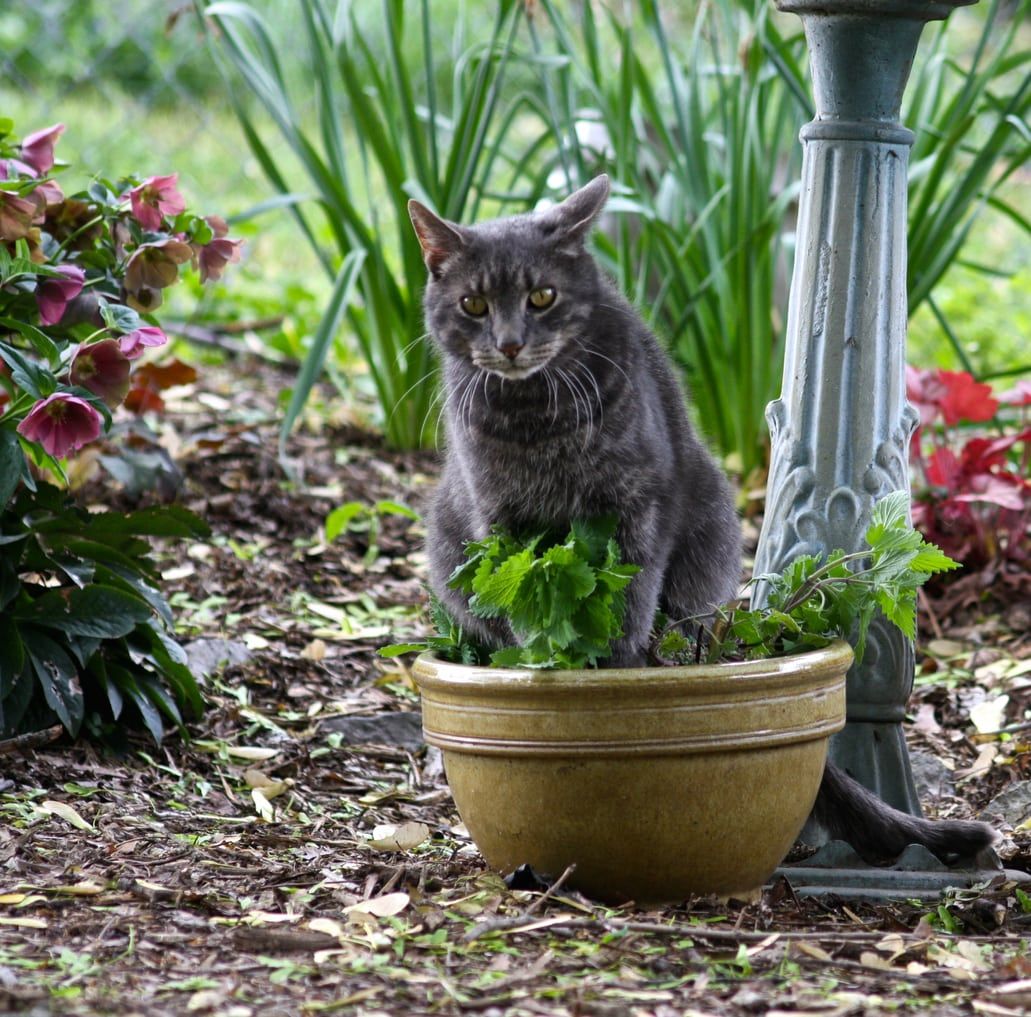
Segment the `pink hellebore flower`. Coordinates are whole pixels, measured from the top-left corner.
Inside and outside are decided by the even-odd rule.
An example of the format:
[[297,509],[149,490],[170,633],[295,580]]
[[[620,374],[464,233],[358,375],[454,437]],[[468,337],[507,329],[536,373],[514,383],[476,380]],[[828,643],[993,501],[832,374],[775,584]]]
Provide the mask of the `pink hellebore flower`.
[[79,347],[71,363],[70,378],[73,385],[81,386],[101,398],[112,410],[123,402],[129,390],[129,377],[131,368],[129,359],[120,347],[119,341],[110,338]]
[[214,238],[205,245],[193,245],[199,267],[200,280],[202,283],[220,278],[227,263],[239,261],[242,241],[227,238],[228,226],[220,216],[207,216],[206,221],[213,231]]
[[66,305],[82,291],[85,281],[85,274],[80,267],[72,265],[57,266],[60,277],[42,277],[37,284],[36,295],[41,325],[48,326],[58,323],[64,315]]
[[177,282],[180,265],[192,259],[192,251],[188,243],[174,238],[167,238],[140,245],[127,261],[124,283],[128,305],[139,311],[150,311],[161,305],[161,290]]
[[129,191],[133,215],[144,228],[155,232],[161,228],[163,215],[176,216],[185,209],[185,201],[176,188],[178,174],[170,175],[149,177],[141,184]]
[[37,172],[41,174],[48,173],[54,164],[54,149],[56,142],[65,129],[64,123],[59,123],[29,135],[22,141],[21,152],[23,161],[29,165]]
[[70,451],[81,447],[97,439],[101,432],[101,417],[97,410],[86,400],[63,392],[58,392],[37,403],[29,413],[17,426],[18,433],[28,440],[39,444],[54,458],[63,458]]
[[21,197],[9,191],[0,191],[0,242],[13,242],[27,236],[37,215],[38,210],[36,204],[33,200]]
[[151,326],[144,326],[123,336],[118,340],[121,352],[129,361],[141,356],[147,347],[156,347],[164,345],[168,340],[164,332],[159,328]]

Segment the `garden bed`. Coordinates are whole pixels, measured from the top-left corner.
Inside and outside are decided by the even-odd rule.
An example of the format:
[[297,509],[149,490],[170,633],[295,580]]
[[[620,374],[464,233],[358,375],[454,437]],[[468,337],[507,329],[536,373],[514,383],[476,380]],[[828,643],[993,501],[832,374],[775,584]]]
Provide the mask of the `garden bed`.
[[[63,741],[0,755],[0,1010],[38,1014],[220,1014],[235,1017],[327,1012],[429,1014],[748,1014],[762,1012],[863,1013],[897,1006],[929,1013],[1020,1012],[1031,997],[1031,960],[1025,956],[1031,901],[1004,884],[923,903],[877,904],[798,898],[784,881],[753,902],[694,900],[658,911],[605,908],[562,889],[510,889],[482,863],[453,809],[437,756],[420,743],[415,691],[404,663],[377,658],[378,645],[419,632],[424,577],[421,526],[385,508],[378,514],[377,553],[369,553],[366,512],[331,545],[321,539],[325,515],[342,504],[398,502],[422,511],[437,467],[433,455],[393,454],[352,422],[329,423],[318,434],[302,429],[288,447],[293,463],[303,465],[305,487],[287,484],[276,458],[276,393],[291,380],[260,361],[204,369],[199,383],[169,392],[164,441],[183,474],[182,500],[211,523],[209,541],[165,547],[161,567],[194,661],[212,669],[203,686],[213,705],[186,742],[170,735],[161,747],[131,739],[119,754]],[[950,585],[932,603],[921,627],[925,646],[907,728],[928,812],[948,818],[1001,814],[1017,825],[1030,813],[1028,732],[1019,726],[1031,704],[1031,640],[1020,603],[958,596]],[[1011,868],[1031,870],[1031,836],[1009,828],[1003,851]],[[1016,727],[1005,741],[986,733],[1008,726]]]

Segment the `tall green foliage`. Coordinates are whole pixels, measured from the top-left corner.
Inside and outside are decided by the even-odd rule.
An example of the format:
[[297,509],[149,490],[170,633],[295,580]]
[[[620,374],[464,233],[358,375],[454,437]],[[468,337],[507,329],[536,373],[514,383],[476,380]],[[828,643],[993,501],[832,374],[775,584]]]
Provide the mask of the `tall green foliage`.
[[[785,223],[793,199],[800,163],[797,128],[808,113],[795,43],[785,42],[768,20],[764,3],[747,15],[729,0],[703,7],[683,48],[676,45],[657,0],[645,0],[636,19],[608,13],[600,24],[588,5],[575,25],[554,0],[543,0],[555,44],[567,62],[555,65],[556,133],[569,140],[590,119],[600,126],[610,148],[614,177],[624,191],[634,218],[623,218],[606,249],[624,287],[647,313],[686,371],[701,426],[725,455],[736,453],[737,465],[746,473],[761,463],[765,432],[764,409],[779,384],[782,333],[777,284],[790,271]],[[619,52],[618,68],[613,69],[611,53]],[[568,145],[581,159],[584,150]]]
[[[813,116],[801,25],[786,34],[765,0],[718,0],[702,5],[690,31],[671,29],[673,11],[654,0],[645,0],[629,15],[587,4],[576,19],[556,0],[541,0],[547,19],[535,36],[539,49],[552,44],[561,58],[544,64],[555,97],[552,127],[560,143],[554,164],[580,183],[604,163],[624,198],[613,206],[623,214],[604,246],[615,272],[685,369],[700,424],[720,451],[747,476],[766,456],[765,405],[779,393],[801,155],[797,129]],[[933,295],[933,287],[959,257],[977,214],[990,205],[1029,227],[999,196],[998,188],[1029,156],[1027,117],[1031,80],[1022,71],[1031,55],[1019,49],[1016,33],[1028,0],[1004,23],[996,0],[984,21],[967,68],[947,48],[952,36],[938,26],[915,68],[904,117],[917,132],[910,191],[910,314]],[[576,139],[599,137],[601,151],[593,153]]]
[[[426,270],[405,210],[408,197],[416,197],[449,219],[475,219],[485,198],[503,205],[509,196],[491,189],[534,145],[533,131],[522,114],[530,108],[514,74],[515,40],[524,5],[514,0],[499,0],[491,19],[479,18],[474,33],[460,18],[447,51],[440,53],[428,1],[382,0],[375,19],[368,18],[372,6],[322,0],[297,0],[298,37],[275,39],[255,4],[230,0],[194,0],[214,34],[216,53],[231,72],[235,107],[251,150],[335,282],[331,308],[338,318],[343,310],[368,368],[389,443],[403,448],[432,444],[435,432],[434,357],[423,333],[421,302]],[[333,336],[322,335],[312,348],[283,430],[289,429],[321,367]],[[250,98],[258,102],[301,169],[303,180],[290,177],[279,145],[267,142]],[[301,190],[310,190],[324,215],[333,246],[326,250]],[[520,207],[536,195],[532,184],[517,173]],[[314,114],[304,102],[314,91]],[[305,92],[289,84],[301,80]]]
[[[274,40],[253,6],[240,0],[193,0],[219,32],[217,51],[263,107],[303,169],[304,182],[288,174],[275,146],[265,142],[253,106],[237,91],[237,107],[249,144],[337,283],[330,311],[347,319],[367,363],[390,441],[396,445],[430,444],[434,437],[432,357],[423,335],[419,299],[425,272],[404,208],[408,197],[416,196],[448,218],[467,221],[492,212],[523,209],[544,193],[564,194],[604,169],[615,179],[611,215],[596,236],[601,255],[685,370],[700,425],[727,460],[745,475],[763,466],[767,453],[764,407],[779,391],[801,157],[798,130],[813,115],[800,22],[773,18],[768,0],[710,0],[689,25],[673,6],[650,0],[629,6],[579,4],[575,15],[557,0],[497,0],[491,22],[478,12],[474,32],[461,14],[431,14],[429,0],[382,0],[378,22],[368,20],[373,4],[297,0],[305,43],[290,50]],[[948,28],[931,28],[912,77],[903,118],[917,131],[910,181],[910,312],[933,297],[934,287],[961,255],[979,212],[992,206],[1027,230],[1028,223],[1000,198],[999,186],[1028,158],[1029,52],[1019,49],[1018,26],[1031,1],[1020,0],[1011,19],[992,1],[966,67],[953,56]],[[288,428],[319,371],[335,330],[325,322],[294,394]],[[325,213],[336,251],[325,250],[299,192],[303,182]],[[316,102],[314,119],[291,93],[299,63]],[[443,23],[454,29],[449,49],[441,44]]]
[[959,63],[949,47],[948,23],[936,27],[908,94],[903,118],[918,132],[911,156],[908,289],[911,315],[925,300],[967,371],[974,372],[959,338],[935,299],[934,288],[956,261],[989,275],[1000,275],[1000,265],[981,266],[964,257],[964,248],[975,220],[987,206],[1012,219],[1023,232],[1031,234],[1031,224],[999,191],[1031,158],[1031,72],[1031,49],[1021,43],[1018,33],[1026,30],[1031,2],[1020,0],[1013,6],[992,0],[968,62]]

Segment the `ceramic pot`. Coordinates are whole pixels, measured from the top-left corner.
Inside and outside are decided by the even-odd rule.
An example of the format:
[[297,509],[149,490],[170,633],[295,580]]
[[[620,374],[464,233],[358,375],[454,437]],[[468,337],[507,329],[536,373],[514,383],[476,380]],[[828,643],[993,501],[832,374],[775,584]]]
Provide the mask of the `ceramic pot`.
[[573,863],[577,864],[568,884],[601,901],[678,902],[693,894],[744,895],[760,887],[791,847],[806,820],[819,786],[830,736],[845,725],[845,674],[853,658],[848,644],[836,642],[824,649],[758,662],[624,670],[544,671],[461,666],[424,654],[415,662],[414,675],[421,692],[425,741],[442,749],[449,785],[459,813],[489,866],[506,873],[527,862],[537,873],[557,876]]

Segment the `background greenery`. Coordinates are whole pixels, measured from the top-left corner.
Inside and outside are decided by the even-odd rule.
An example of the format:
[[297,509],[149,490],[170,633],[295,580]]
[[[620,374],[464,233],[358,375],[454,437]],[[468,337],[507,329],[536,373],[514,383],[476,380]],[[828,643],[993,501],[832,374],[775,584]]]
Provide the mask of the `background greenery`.
[[[191,10],[178,2],[130,0],[111,6],[92,0],[40,0],[32,5],[8,5],[0,14],[0,104],[24,132],[61,119],[69,126],[59,152],[78,165],[117,174],[178,172],[190,203],[200,211],[240,216],[273,197],[274,189],[245,139],[215,58]],[[643,192],[659,179],[641,143],[646,136],[640,113],[648,86],[666,110],[681,78],[663,63],[666,41],[680,56],[704,54],[711,85],[724,91],[726,117],[757,124],[784,149],[779,160],[759,158],[769,145],[739,153],[738,169],[751,175],[733,182],[735,193],[750,195],[757,224],[769,210],[760,202],[770,181],[754,174],[780,172],[786,187],[797,174],[796,126],[806,119],[804,67],[800,66],[801,96],[767,96],[773,59],[793,59],[797,20],[777,17],[773,27],[786,46],[782,53],[737,51],[734,34],[742,27],[721,3],[699,24],[685,5],[633,4],[634,17],[613,21],[606,12],[626,5],[589,4],[594,19],[569,18],[566,5],[539,3],[532,24],[520,27],[518,43],[525,62],[509,80],[506,97],[534,80],[545,100],[524,106],[521,143],[532,148],[539,127],[566,133],[565,145],[554,154],[536,150],[537,178],[479,209],[453,193],[445,212],[486,215],[524,202],[596,165],[574,166],[588,152],[577,112],[588,106],[602,110],[615,151],[604,164]],[[921,306],[911,321],[910,360],[922,366],[962,367],[964,358],[982,377],[1006,374],[1026,366],[1025,342],[1031,323],[1031,246],[1016,220],[987,207],[969,232],[961,258],[934,287],[935,304],[958,340],[958,353],[929,306]],[[308,206],[313,243],[305,246],[288,207],[281,205],[233,226],[251,239],[243,266],[206,294],[192,318],[203,322],[282,320],[253,334],[266,349],[300,359],[311,353],[339,260],[326,272],[321,252],[347,253],[317,202]],[[641,242],[665,223],[682,232],[694,224],[668,193],[654,193],[646,216],[616,215],[600,248],[630,293],[656,312],[657,324],[692,368],[675,321],[645,297],[663,265],[662,238]],[[493,31],[494,6],[433,1],[427,32],[420,30],[420,3],[402,3],[410,26],[395,37],[401,64],[417,70],[428,51],[438,59],[427,79],[443,102],[455,90],[446,54],[459,51],[457,25],[464,26],[465,50]],[[305,61],[296,0],[254,0],[283,51],[283,87],[291,96],[297,129],[318,135],[323,100]],[[376,379],[354,318],[339,331],[329,364],[351,407],[375,419]],[[931,61],[949,75],[974,61],[985,4],[953,13],[946,34],[926,31],[917,70]],[[779,328],[786,299],[787,249],[764,268],[763,287],[754,290],[757,350]],[[245,91],[239,92],[258,139],[274,153],[278,170],[299,193],[315,194],[290,146],[282,144],[271,121]],[[397,223],[400,201],[387,178],[373,172],[371,202],[380,203],[391,240],[381,252],[382,264],[400,267],[411,261]],[[386,58],[391,42],[388,6],[370,0],[352,5],[354,34],[370,40],[370,55]],[[370,155],[347,116],[340,121],[340,149],[358,177]],[[1027,166],[1010,176],[1000,193],[1025,217],[1031,216]],[[999,76],[990,100],[1002,103],[1026,80],[1026,66]],[[702,336],[717,334],[734,290],[727,289],[698,327]],[[772,360],[765,358],[765,375],[735,398],[760,412]],[[683,187],[700,182],[687,158],[673,178]],[[968,132],[954,156],[961,161],[984,139]],[[748,436],[724,437],[710,420],[707,425],[725,451]],[[360,65],[356,91],[368,86],[376,61]],[[671,155],[677,136],[672,130],[650,153]],[[738,251],[730,275],[749,271],[747,252]],[[914,156],[943,143],[925,133]],[[591,72],[574,83],[569,69],[578,60]],[[711,142],[719,125],[707,124],[698,136]],[[1016,49],[1027,50],[1031,29],[1024,27]],[[406,343],[419,338],[409,313]],[[705,156],[714,167],[716,152],[692,153],[692,160]],[[178,305],[184,318],[191,295],[183,294]],[[623,122],[622,147],[610,127]],[[676,215],[654,215],[662,203]],[[689,195],[704,208],[705,193]]]

